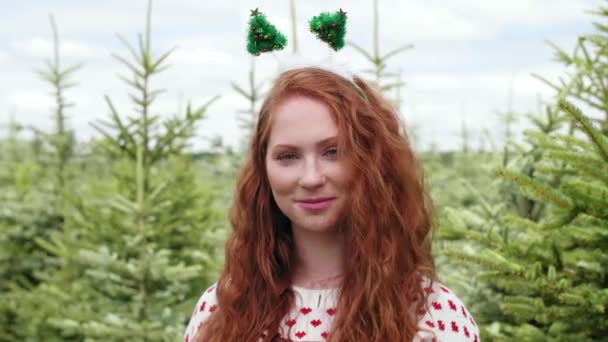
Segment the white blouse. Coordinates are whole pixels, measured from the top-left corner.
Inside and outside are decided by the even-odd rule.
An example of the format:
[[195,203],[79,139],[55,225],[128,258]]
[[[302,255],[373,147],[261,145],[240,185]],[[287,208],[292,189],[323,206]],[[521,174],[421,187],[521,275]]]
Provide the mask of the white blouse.
[[[435,281],[432,287],[423,287],[428,294],[428,311],[420,312],[421,318],[418,323],[419,331],[412,341],[419,342],[459,342],[463,341],[480,342],[479,331],[475,321],[462,302],[451,290]],[[287,316],[282,320],[279,330],[280,336],[288,341],[309,342],[317,342],[324,341],[328,335],[335,317],[339,289],[309,289],[292,286],[295,296],[295,305]],[[191,342],[194,336],[200,329],[204,329],[204,322],[217,308],[216,288],[214,284],[204,292],[198,301],[184,336],[184,342]]]

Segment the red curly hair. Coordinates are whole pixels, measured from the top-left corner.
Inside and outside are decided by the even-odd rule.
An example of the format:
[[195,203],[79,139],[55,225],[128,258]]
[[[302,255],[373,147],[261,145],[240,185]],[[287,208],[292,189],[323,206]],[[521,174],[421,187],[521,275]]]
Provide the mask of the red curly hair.
[[351,176],[349,201],[339,225],[345,237],[344,276],[337,307],[337,315],[327,341],[410,341],[417,332],[417,314],[425,305],[427,296],[422,289],[422,279],[436,280],[430,242],[434,225],[432,203],[425,188],[423,173],[393,107],[374,89],[357,76],[351,81],[334,73],[316,67],[307,67],[287,71],[280,74],[262,107],[247,157],[237,182],[230,218],[233,230],[225,245],[225,266],[217,285],[219,310],[206,321],[195,340],[204,342],[255,341],[264,336],[263,341],[276,341],[280,323],[294,303],[294,294],[290,287],[290,281],[295,264],[294,244],[289,221],[274,201],[265,168],[265,156],[275,110],[280,103],[291,95],[302,95],[321,101],[329,107],[338,128],[338,150]]

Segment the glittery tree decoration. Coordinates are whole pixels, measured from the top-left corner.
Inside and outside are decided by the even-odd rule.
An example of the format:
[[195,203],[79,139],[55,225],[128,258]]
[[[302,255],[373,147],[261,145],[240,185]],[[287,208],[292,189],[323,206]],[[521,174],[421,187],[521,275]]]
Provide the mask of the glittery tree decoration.
[[251,11],[249,23],[247,42],[247,51],[253,55],[259,55],[260,53],[283,49],[287,42],[286,37],[272,24],[267,20],[265,15],[260,12],[256,9]]
[[341,8],[339,11],[332,14],[325,12],[314,17],[309,21],[310,31],[314,33],[319,39],[327,43],[330,47],[336,51],[344,47],[344,39],[346,31],[346,20],[347,18],[346,13]]

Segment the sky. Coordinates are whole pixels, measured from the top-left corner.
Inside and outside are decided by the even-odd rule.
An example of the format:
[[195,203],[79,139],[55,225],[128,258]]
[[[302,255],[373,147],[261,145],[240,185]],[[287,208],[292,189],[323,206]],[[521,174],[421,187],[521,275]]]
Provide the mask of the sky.
[[[475,0],[379,0],[381,55],[407,43],[415,46],[388,61],[389,71],[400,71],[406,84],[402,91],[401,114],[407,126],[415,128],[415,145],[423,150],[434,144],[444,151],[461,147],[460,131],[464,122],[473,136],[473,147],[477,147],[483,131],[487,130],[497,144],[502,142],[499,114],[510,107],[519,113],[538,112],[539,99],[550,101],[554,91],[531,75],[536,74],[554,81],[567,70],[554,59],[554,50],[546,41],[550,41],[571,52],[579,35],[593,32],[594,17],[586,12],[600,6],[601,0],[521,0],[499,1]],[[64,66],[83,63],[72,79],[78,84],[65,94],[76,105],[68,110],[68,123],[81,141],[100,136],[90,123],[110,116],[104,95],[111,97],[122,117],[135,115],[127,94],[132,91],[117,75],[130,75],[112,55],[130,56],[117,34],[136,44],[138,34],[144,32],[147,0],[88,0],[79,2],[64,0],[0,0],[0,76],[0,137],[6,134],[5,126],[13,115],[21,124],[48,131],[53,130],[51,87],[35,73],[52,55],[52,37],[49,14],[53,14],[59,30],[61,59]],[[239,127],[237,110],[248,108],[248,101],[231,88],[231,82],[246,86],[252,57],[246,50],[246,32],[250,9],[259,8],[269,20],[290,38],[289,0],[235,0],[214,2],[197,0],[154,0],[152,7],[152,52],[157,56],[175,47],[167,62],[172,66],[151,81],[152,88],[167,89],[154,104],[153,113],[165,118],[183,109],[185,103],[202,104],[217,95],[222,96],[209,109],[207,116],[199,125],[192,143],[192,150],[206,150],[212,137],[221,136],[225,144],[235,146],[242,141],[244,131]],[[296,0],[297,33],[299,53],[309,59],[327,56],[358,74],[371,67],[370,63],[350,45],[335,53],[308,32],[307,20],[322,12],[333,12],[342,7],[348,14],[346,39],[368,50],[372,49],[373,1]],[[255,57],[257,79],[270,82],[277,72],[277,59],[287,58],[293,53],[289,44],[286,49],[271,55]],[[527,125],[523,118],[516,127],[522,129]]]

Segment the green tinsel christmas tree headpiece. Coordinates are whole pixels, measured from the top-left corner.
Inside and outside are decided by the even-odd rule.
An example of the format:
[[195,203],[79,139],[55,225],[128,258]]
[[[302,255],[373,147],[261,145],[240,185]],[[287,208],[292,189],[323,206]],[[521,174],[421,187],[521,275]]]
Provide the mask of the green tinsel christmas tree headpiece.
[[337,51],[344,47],[344,39],[346,31],[346,21],[347,17],[345,12],[340,8],[339,11],[332,14],[325,12],[313,17],[309,22],[310,31],[316,34],[319,39],[325,42],[333,49]]
[[[281,50],[286,46],[287,42],[285,35],[278,30],[275,26],[268,21],[265,15],[257,9],[251,11],[247,39],[247,51],[253,55],[257,56],[264,52],[269,52],[277,50]],[[310,19],[309,24],[310,32],[312,32],[321,40],[327,43],[333,50],[337,51],[344,47],[345,43],[344,39],[346,32],[346,21],[347,17],[346,13],[341,9],[333,13],[324,12]]]
[[[265,15],[257,9],[251,11],[248,28],[247,43],[247,51],[253,55],[258,56],[262,53],[285,49],[287,42],[285,35],[278,30],[275,26],[268,21]],[[345,46],[345,41],[347,13],[341,9],[333,13],[323,12],[309,20],[309,30],[319,39],[326,43],[336,52]],[[335,65],[330,65],[323,63],[315,62],[317,63],[296,63],[301,67],[308,65],[318,67],[332,72],[350,81],[360,94],[363,99],[367,101],[367,96],[363,90],[358,86],[354,79],[354,75],[348,71]]]
[[285,47],[287,40],[285,36],[272,24],[267,20],[265,15],[259,12],[257,8],[255,10],[251,10],[247,40],[247,48],[248,52],[256,56],[263,52],[267,52],[277,50],[281,50]]

